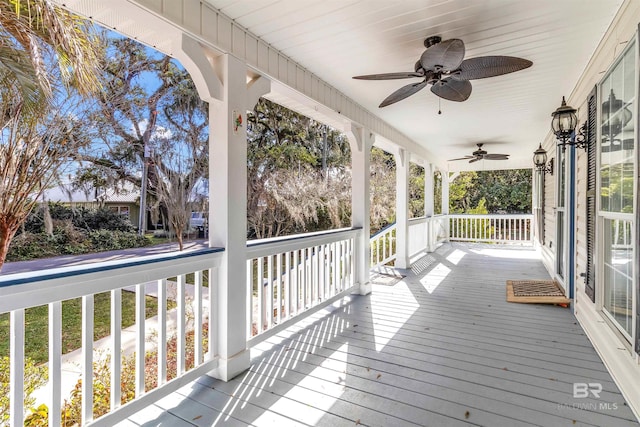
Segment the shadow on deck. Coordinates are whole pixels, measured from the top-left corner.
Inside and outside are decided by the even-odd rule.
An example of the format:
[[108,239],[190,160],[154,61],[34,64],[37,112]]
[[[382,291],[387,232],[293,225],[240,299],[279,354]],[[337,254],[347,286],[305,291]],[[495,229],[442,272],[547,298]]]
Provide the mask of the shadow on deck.
[[[416,261],[411,270],[399,271],[407,277],[399,281],[385,281],[386,285],[375,285],[370,296],[353,296],[300,322],[252,349],[252,365],[248,371],[227,383],[205,376],[132,416],[120,425],[308,425],[447,426],[451,425],[528,426],[594,425],[615,426],[637,425],[636,419],[570,310],[556,306],[506,303],[505,280],[548,279],[548,275],[533,249],[467,244],[448,244]],[[595,383],[603,386],[598,398],[573,398],[574,383]]]

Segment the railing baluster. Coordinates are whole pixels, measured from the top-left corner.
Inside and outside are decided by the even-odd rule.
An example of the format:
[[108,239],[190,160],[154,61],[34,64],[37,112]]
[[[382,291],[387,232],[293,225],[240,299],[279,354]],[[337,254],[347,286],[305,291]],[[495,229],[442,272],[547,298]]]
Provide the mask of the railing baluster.
[[333,249],[332,247],[333,257],[333,292],[337,294],[339,292],[338,279],[339,275],[338,270],[340,266],[340,262],[338,252],[339,245],[336,241],[332,243]]
[[253,335],[252,327],[253,321],[253,310],[254,294],[253,296],[254,288],[254,283],[253,266],[255,260],[251,259],[247,261],[247,276],[248,288],[247,305],[246,309],[247,313],[247,337],[252,337]]
[[195,300],[194,315],[194,365],[197,366],[201,364],[203,360],[202,341],[202,329],[203,325],[202,304],[202,294],[203,276],[202,271],[196,271],[194,274],[194,296]]
[[111,304],[110,311],[111,317],[110,321],[111,345],[111,377],[110,382],[111,386],[110,401],[110,407],[112,411],[121,405],[121,363],[122,359],[121,354],[121,337],[122,315],[122,288],[111,290]]
[[161,279],[157,281],[158,291],[158,341],[157,346],[158,350],[157,355],[157,364],[158,368],[157,375],[157,382],[159,387],[166,382],[167,378],[167,283],[166,279]]
[[519,227],[519,231],[518,236],[519,236],[519,240],[522,240],[523,222],[522,220],[518,220]]
[[82,387],[81,392],[82,396],[81,411],[82,426],[93,420],[93,345],[94,323],[94,294],[82,296],[82,365]]
[[342,292],[344,289],[344,243],[345,242],[341,241],[337,243],[339,248],[338,252],[340,257],[340,259],[338,262],[340,266],[340,275],[339,288],[339,292]]
[[136,306],[135,310],[136,314],[136,355],[135,392],[136,397],[141,396],[145,391],[145,331],[145,284],[138,284],[136,287]]
[[218,338],[217,327],[215,322],[218,317],[218,268],[213,268],[208,270],[209,284],[209,309],[208,336],[209,340],[208,345],[208,359],[210,360],[214,359],[216,355]]
[[18,309],[10,312],[10,427],[22,427],[24,418],[23,414],[24,408],[24,373],[25,343],[25,309]]
[[273,298],[274,294],[273,289],[273,283],[274,279],[273,274],[273,255],[269,255],[267,258],[267,289],[266,293],[267,311],[267,327],[271,328],[273,324],[274,314],[274,305]]
[[179,376],[185,372],[186,344],[186,331],[185,316],[186,312],[185,289],[186,276],[182,274],[177,276],[177,300],[176,298],[177,306],[177,375]]
[[62,304],[60,300],[49,304],[49,403],[48,426],[53,427],[61,426],[61,416],[62,394],[61,386],[62,352]]
[[318,269],[319,281],[318,285],[319,295],[319,300],[324,301],[328,296],[326,292],[325,281],[324,282],[325,274],[324,251],[324,245],[320,245],[318,248]]
[[260,256],[257,260],[257,315],[256,324],[257,334],[264,330],[266,310],[265,304],[264,287],[264,258]]
[[465,235],[467,239],[471,238],[472,237],[470,233],[471,233],[471,220],[470,218],[466,218],[464,222],[465,222]]
[[305,272],[304,303],[303,308],[305,309],[309,307],[312,296],[311,294],[312,282],[312,253],[311,248],[306,248],[305,268]]
[[285,297],[284,295],[285,301],[285,307],[286,311],[285,314],[285,318],[287,319],[291,318],[291,287],[292,283],[291,278],[291,252],[286,252],[285,261]]
[[348,254],[348,260],[349,272],[348,276],[349,278],[348,282],[349,286],[353,285],[355,281],[354,280],[355,275],[354,273],[355,265],[354,258],[355,260],[354,253],[354,239],[348,239],[347,242],[349,250]]
[[276,279],[277,292],[276,290],[277,300],[276,298],[277,304],[276,310],[277,312],[277,321],[279,325],[281,323],[282,315],[282,304],[283,300],[282,293],[282,254],[278,252],[276,259],[277,264],[276,269],[277,281]]
[[323,284],[325,297],[329,298],[333,295],[330,288],[330,252],[329,245],[325,244],[322,246],[322,250],[323,258],[322,256],[323,268]]
[[314,306],[318,303],[319,299],[319,293],[318,289],[319,285],[318,260],[319,255],[317,246],[313,246],[315,247],[310,248],[312,256],[311,263],[311,278],[312,276],[311,285],[311,290],[310,307]]
[[296,315],[298,312],[299,293],[298,289],[299,285],[299,251],[294,249],[293,254],[293,288],[292,286],[293,293],[292,298],[294,306],[292,310],[292,315]]

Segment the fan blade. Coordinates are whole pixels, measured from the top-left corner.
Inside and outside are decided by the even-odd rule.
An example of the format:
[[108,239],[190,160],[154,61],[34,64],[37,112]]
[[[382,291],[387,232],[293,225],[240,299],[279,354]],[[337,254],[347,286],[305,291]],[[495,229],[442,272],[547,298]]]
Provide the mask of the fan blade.
[[424,73],[412,72],[396,72],[394,73],[389,73],[366,75],[356,76],[352,77],[353,79],[370,80],[392,80],[396,79],[417,78],[424,77]]
[[467,160],[475,158],[475,156],[470,156],[468,155],[462,158],[458,158],[446,160],[449,161],[454,161],[463,160]]
[[407,85],[402,87],[394,92],[385,99],[378,107],[381,108],[389,105],[404,99],[414,94],[425,87],[427,85],[427,81],[425,79],[424,81],[417,83]]
[[528,60],[521,58],[505,56],[483,56],[464,60],[460,65],[460,72],[453,73],[452,77],[462,80],[466,80],[479,79],[497,76],[522,70],[531,66],[532,62]]
[[484,159],[491,160],[508,160],[509,155],[505,154],[487,154],[483,156]]
[[431,88],[431,91],[438,96],[451,101],[462,102],[469,98],[472,90],[472,86],[470,82],[466,80],[458,80],[449,78],[435,83]]
[[469,163],[473,163],[478,161],[483,159],[480,157],[475,157],[475,158],[469,161]]
[[428,48],[422,54],[420,59],[423,69],[430,71],[452,71],[457,69],[463,61],[465,51],[465,47],[463,41],[459,39],[451,39],[443,41]]

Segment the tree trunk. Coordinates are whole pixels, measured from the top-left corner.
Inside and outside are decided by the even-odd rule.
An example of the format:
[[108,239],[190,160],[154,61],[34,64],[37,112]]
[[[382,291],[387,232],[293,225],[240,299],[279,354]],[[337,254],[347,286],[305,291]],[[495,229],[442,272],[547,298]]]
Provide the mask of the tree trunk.
[[183,244],[184,246],[183,237],[183,230],[182,228],[178,228],[174,226],[175,227],[173,227],[176,234],[176,238],[179,245],[179,251],[183,251]]
[[49,204],[45,201],[42,206],[44,221],[45,232],[50,236],[53,236],[54,227],[53,226],[53,222],[49,208]]
[[2,268],[5,262],[6,257],[8,253],[10,244],[12,239],[14,235],[17,230],[17,226],[13,228],[4,224],[0,224],[0,273],[2,270]]

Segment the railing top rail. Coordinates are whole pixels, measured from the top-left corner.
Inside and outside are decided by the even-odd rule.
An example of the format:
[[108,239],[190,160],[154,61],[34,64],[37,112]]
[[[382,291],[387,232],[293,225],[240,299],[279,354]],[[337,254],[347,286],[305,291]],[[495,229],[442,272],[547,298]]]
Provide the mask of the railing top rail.
[[370,236],[370,239],[372,239],[379,235],[384,233],[388,231],[396,226],[396,223],[394,222],[384,227],[374,234]]
[[408,219],[408,221],[409,225],[416,224],[424,223],[428,221],[431,217],[423,216],[419,217],[413,218]]
[[0,275],[0,288],[36,282],[61,278],[67,278],[80,275],[92,273],[102,272],[129,267],[140,266],[190,258],[215,253],[224,252],[224,248],[206,248],[195,250],[142,256],[130,259],[124,259],[107,261],[48,269],[37,272],[26,272],[3,275]]
[[285,252],[305,248],[311,246],[323,244],[341,240],[355,236],[362,229],[357,226],[352,228],[348,228],[287,236],[249,241],[247,243],[247,258],[251,259],[256,257]]
[[449,214],[448,216],[451,218],[479,218],[500,219],[528,219],[533,217],[533,214]]
[[128,286],[216,267],[224,251],[224,248],[207,248],[198,250],[152,255],[123,260],[117,260],[38,271],[12,274],[0,277],[0,313],[21,308],[25,308],[73,298],[88,294],[97,293]]

